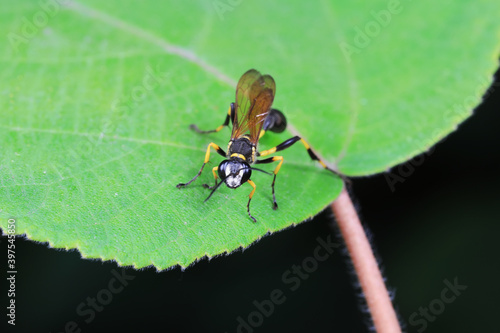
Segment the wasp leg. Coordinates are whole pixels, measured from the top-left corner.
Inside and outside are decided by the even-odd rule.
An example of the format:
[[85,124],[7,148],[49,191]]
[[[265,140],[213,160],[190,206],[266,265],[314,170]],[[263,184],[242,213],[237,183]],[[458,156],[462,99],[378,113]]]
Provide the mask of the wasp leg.
[[298,141],[301,141],[308,153],[311,159],[317,161],[326,169],[345,180],[345,176],[328,167],[312,150],[308,143],[303,139],[298,136],[296,136],[289,139],[275,147],[265,151],[261,152],[258,156],[264,156],[272,154],[276,152],[281,151],[288,148]]
[[275,182],[277,174],[279,171],[284,160],[282,156],[277,156],[269,158],[262,160],[258,160],[254,163],[258,164],[271,163],[276,161],[280,161],[279,162],[274,171],[274,176],[272,184],[273,205],[273,209],[276,210],[278,207],[276,200],[275,193]]
[[266,131],[267,130],[262,129],[259,135],[259,140],[263,137]]
[[228,110],[224,123],[218,127],[214,130],[210,130],[206,131],[200,130],[197,125],[193,124],[190,125],[190,128],[195,131],[202,134],[217,132],[218,132],[224,128],[224,127],[229,125],[229,123],[230,119],[232,124],[234,122],[235,110],[234,103],[231,103],[231,104]]
[[218,177],[216,171],[218,170],[218,166],[217,166],[212,169],[212,170],[215,181],[215,182],[214,186],[209,186],[208,184],[204,184],[202,185],[204,188],[213,189],[217,186],[217,181]]
[[208,163],[210,155],[210,148],[213,147],[216,151],[216,152],[225,157],[226,157],[226,153],[216,144],[212,142],[208,145],[206,153],[204,162],[200,170],[196,176],[188,182],[186,183],[181,183],[176,186],[178,188],[186,187],[187,186],[198,178],[202,172],[205,165]]
[[249,195],[249,200],[247,206],[247,211],[249,216],[253,221],[254,223],[257,222],[255,218],[251,215],[250,210],[250,203],[254,193],[256,189],[256,186],[254,182],[249,179],[247,182],[253,187],[253,189]]

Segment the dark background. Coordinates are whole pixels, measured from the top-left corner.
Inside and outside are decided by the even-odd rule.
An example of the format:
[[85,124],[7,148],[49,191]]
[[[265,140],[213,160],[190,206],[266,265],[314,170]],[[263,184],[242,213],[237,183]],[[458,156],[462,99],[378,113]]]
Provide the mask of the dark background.
[[[113,295],[106,292],[115,273],[123,274],[115,263],[80,259],[79,252],[50,249],[45,245],[17,238],[16,327],[6,326],[8,332],[65,332],[67,323],[73,321],[82,332],[147,331],[192,332],[237,332],[238,316],[248,323],[249,314],[254,321],[259,319],[254,301],[267,305],[272,290],[281,289],[283,304],[275,305],[271,316],[260,315],[263,320],[253,332],[364,332],[368,329],[359,291],[356,287],[349,261],[339,248],[303,281],[294,292],[282,278],[283,274],[312,255],[318,244],[317,238],[326,239],[330,234],[338,241],[331,212],[327,210],[311,221],[263,239],[246,250],[209,260],[205,259],[184,271],[177,268],[159,273],[153,267],[139,271],[128,269],[124,272],[130,279],[122,290]],[[492,85],[493,92],[466,122],[430,152],[419,156],[412,171],[410,164],[392,169],[394,174],[408,173],[403,182],[395,183],[393,192],[384,174],[353,180],[352,195],[364,224],[368,227],[389,287],[395,293],[395,305],[408,332],[464,332],[497,331],[500,262],[498,255],[500,184],[498,173],[500,130],[500,84],[497,73],[496,85]],[[83,311],[88,311],[87,298],[113,296],[88,324],[89,312],[83,316],[76,313],[81,302]],[[453,282],[468,287],[451,301],[445,280]],[[7,306],[4,296],[8,288],[4,277],[1,287],[2,307]],[[6,239],[2,238],[1,251],[6,254]],[[6,257],[2,255],[1,270],[5,272]],[[430,307],[427,319],[421,312]],[[443,293],[450,303],[442,302]],[[120,283],[114,283],[113,288],[120,288]],[[3,316],[2,327],[8,319]]]

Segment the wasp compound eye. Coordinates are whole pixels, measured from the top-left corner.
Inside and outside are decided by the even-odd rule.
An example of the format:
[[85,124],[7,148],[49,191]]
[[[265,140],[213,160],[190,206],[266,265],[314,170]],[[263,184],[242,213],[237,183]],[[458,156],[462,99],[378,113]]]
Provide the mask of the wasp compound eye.
[[225,181],[226,177],[226,168],[229,162],[228,160],[223,160],[218,167],[218,177],[223,181]]

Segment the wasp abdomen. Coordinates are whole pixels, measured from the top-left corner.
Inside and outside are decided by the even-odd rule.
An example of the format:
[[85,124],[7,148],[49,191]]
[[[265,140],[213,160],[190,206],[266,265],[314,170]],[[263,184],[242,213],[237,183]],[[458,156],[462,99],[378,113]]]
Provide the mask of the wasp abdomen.
[[271,109],[268,115],[265,120],[263,127],[264,131],[271,131],[276,133],[280,133],[284,131],[287,127],[287,123],[286,118],[282,112],[276,109]]

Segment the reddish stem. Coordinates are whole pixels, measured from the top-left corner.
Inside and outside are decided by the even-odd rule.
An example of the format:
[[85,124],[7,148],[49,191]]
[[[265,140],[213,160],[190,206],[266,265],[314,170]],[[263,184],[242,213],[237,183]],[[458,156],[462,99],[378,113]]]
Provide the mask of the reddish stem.
[[380,333],[393,332],[402,332],[398,320],[380,271],[370,245],[352,202],[345,188],[344,188],[338,198],[332,203],[331,207],[335,215],[339,228],[344,239],[366,300],[376,331]]

